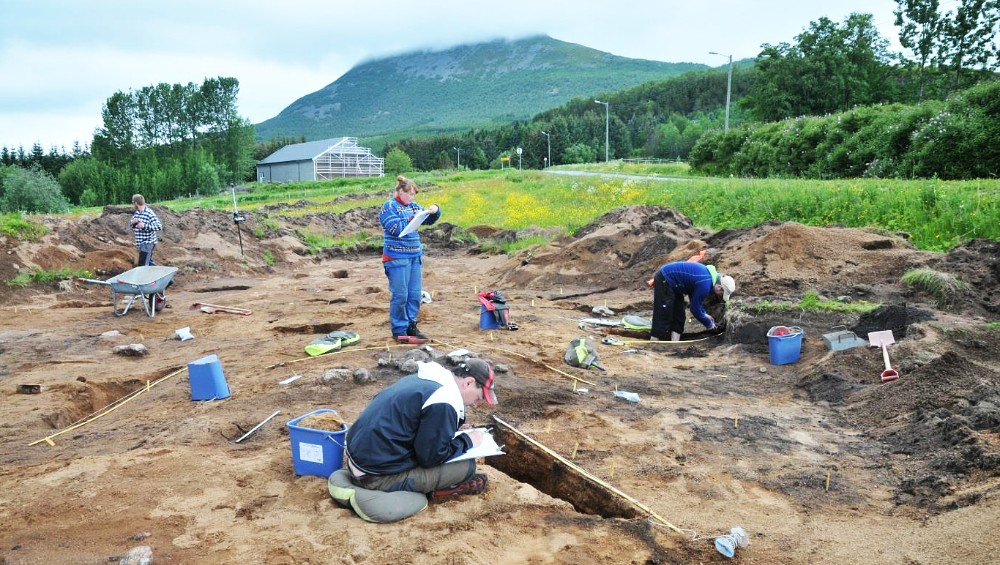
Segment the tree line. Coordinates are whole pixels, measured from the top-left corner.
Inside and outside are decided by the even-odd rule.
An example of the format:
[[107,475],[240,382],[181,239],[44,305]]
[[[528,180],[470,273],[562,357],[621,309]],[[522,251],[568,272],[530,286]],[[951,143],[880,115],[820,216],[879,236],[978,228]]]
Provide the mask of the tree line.
[[[942,13],[937,0],[897,0],[896,18],[901,44],[914,52],[915,60],[888,51],[889,42],[878,33],[870,14],[850,14],[841,24],[820,17],[790,43],[762,46],[762,52],[754,60],[733,63],[731,119],[734,130],[802,116],[824,116],[864,106],[895,104],[913,105],[929,99],[941,101],[977,83],[995,80],[999,56],[996,40],[997,24],[1000,19],[1000,0],[960,0],[956,9]],[[401,150],[411,159],[414,168],[425,170],[456,166],[459,151],[463,168],[500,168],[508,157],[517,166],[517,147],[523,149],[520,158],[524,167],[539,168],[548,165],[598,161],[605,152],[605,134],[610,158],[688,159],[697,142],[707,133],[722,130],[728,68],[692,73],[615,93],[599,94],[597,98],[608,103],[608,113],[591,99],[577,99],[527,120],[494,128],[430,137],[401,139],[386,145],[386,152]],[[881,173],[937,175],[934,167],[884,167]],[[841,170],[825,168],[823,176],[850,176],[857,173],[856,165]],[[980,168],[968,168],[967,175]]]
[[94,135],[90,156],[76,159],[61,171],[58,178],[65,194],[74,204],[93,205],[115,202],[127,202],[133,192],[143,193],[150,201],[165,200],[181,196],[217,193],[223,185],[241,182],[253,171],[254,125],[237,114],[238,81],[234,78],[220,77],[205,80],[202,84],[158,84],[127,92],[115,92],[102,107],[102,126]]

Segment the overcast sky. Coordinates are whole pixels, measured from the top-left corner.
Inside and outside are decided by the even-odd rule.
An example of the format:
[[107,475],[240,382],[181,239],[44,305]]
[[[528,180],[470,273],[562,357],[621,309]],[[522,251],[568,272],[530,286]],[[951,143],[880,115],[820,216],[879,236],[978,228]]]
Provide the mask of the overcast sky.
[[[158,2],[117,0],[0,0],[0,146],[29,148],[38,141],[45,148],[90,144],[95,128],[100,127],[102,106],[111,95],[160,83],[201,83],[206,77],[233,76],[240,82],[239,113],[255,124],[272,118],[298,98],[327,86],[360,62],[424,49],[439,50],[462,44],[540,34],[622,56],[667,62],[691,62],[724,66],[728,58],[709,54],[709,50],[732,55],[734,60],[758,55],[762,44],[788,42],[821,16],[841,24],[851,12],[871,13],[882,35],[898,50],[897,29],[893,24],[895,0],[551,0],[484,2],[477,0],[378,0],[367,2],[332,0],[171,0]],[[958,0],[943,0],[945,11]]]

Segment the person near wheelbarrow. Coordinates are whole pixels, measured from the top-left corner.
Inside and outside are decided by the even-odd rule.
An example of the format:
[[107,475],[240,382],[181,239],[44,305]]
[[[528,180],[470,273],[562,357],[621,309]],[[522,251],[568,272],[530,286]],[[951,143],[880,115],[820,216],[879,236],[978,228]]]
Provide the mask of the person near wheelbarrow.
[[426,343],[429,339],[416,327],[422,296],[422,276],[423,248],[418,231],[410,223],[417,217],[424,217],[420,225],[434,224],[441,216],[440,206],[432,205],[426,210],[413,200],[419,190],[413,181],[401,175],[397,177],[394,197],[383,203],[379,213],[379,220],[384,230],[382,259],[391,297],[389,313],[392,336],[394,341],[405,343]]
[[714,266],[688,261],[666,263],[655,272],[652,282],[654,293],[651,332],[651,341],[679,341],[684,329],[685,319],[685,295],[690,303],[690,312],[709,330],[718,329],[714,319],[705,311],[704,302],[712,295],[718,296],[724,301],[728,301],[736,288],[735,281],[731,276],[719,274]]
[[130,225],[134,233],[135,245],[139,252],[136,266],[151,266],[156,264],[153,260],[153,251],[158,241],[157,232],[161,230],[163,226],[155,213],[146,203],[144,197],[140,194],[135,194],[132,198],[135,210],[130,220]]

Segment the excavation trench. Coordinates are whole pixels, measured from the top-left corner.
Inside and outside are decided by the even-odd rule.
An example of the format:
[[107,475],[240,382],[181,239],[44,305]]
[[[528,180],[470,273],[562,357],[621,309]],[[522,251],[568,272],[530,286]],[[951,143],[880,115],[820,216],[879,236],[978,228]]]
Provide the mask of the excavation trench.
[[562,459],[535,442],[498,420],[498,425],[494,427],[493,433],[498,444],[503,445],[506,456],[485,458],[486,463],[519,481],[530,484],[540,491],[568,502],[578,511],[582,513],[598,515],[605,518],[636,518],[645,515],[642,511],[619,494],[608,488],[571,463]]

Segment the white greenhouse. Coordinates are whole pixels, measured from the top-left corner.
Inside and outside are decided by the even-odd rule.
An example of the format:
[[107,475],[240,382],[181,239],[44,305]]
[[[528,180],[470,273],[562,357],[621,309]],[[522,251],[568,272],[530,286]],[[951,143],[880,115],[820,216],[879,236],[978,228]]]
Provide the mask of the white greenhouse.
[[343,137],[288,145],[257,163],[257,177],[260,182],[283,182],[317,180],[328,180],[336,178],[384,176],[384,159],[373,155],[370,148],[358,146],[356,138]]

